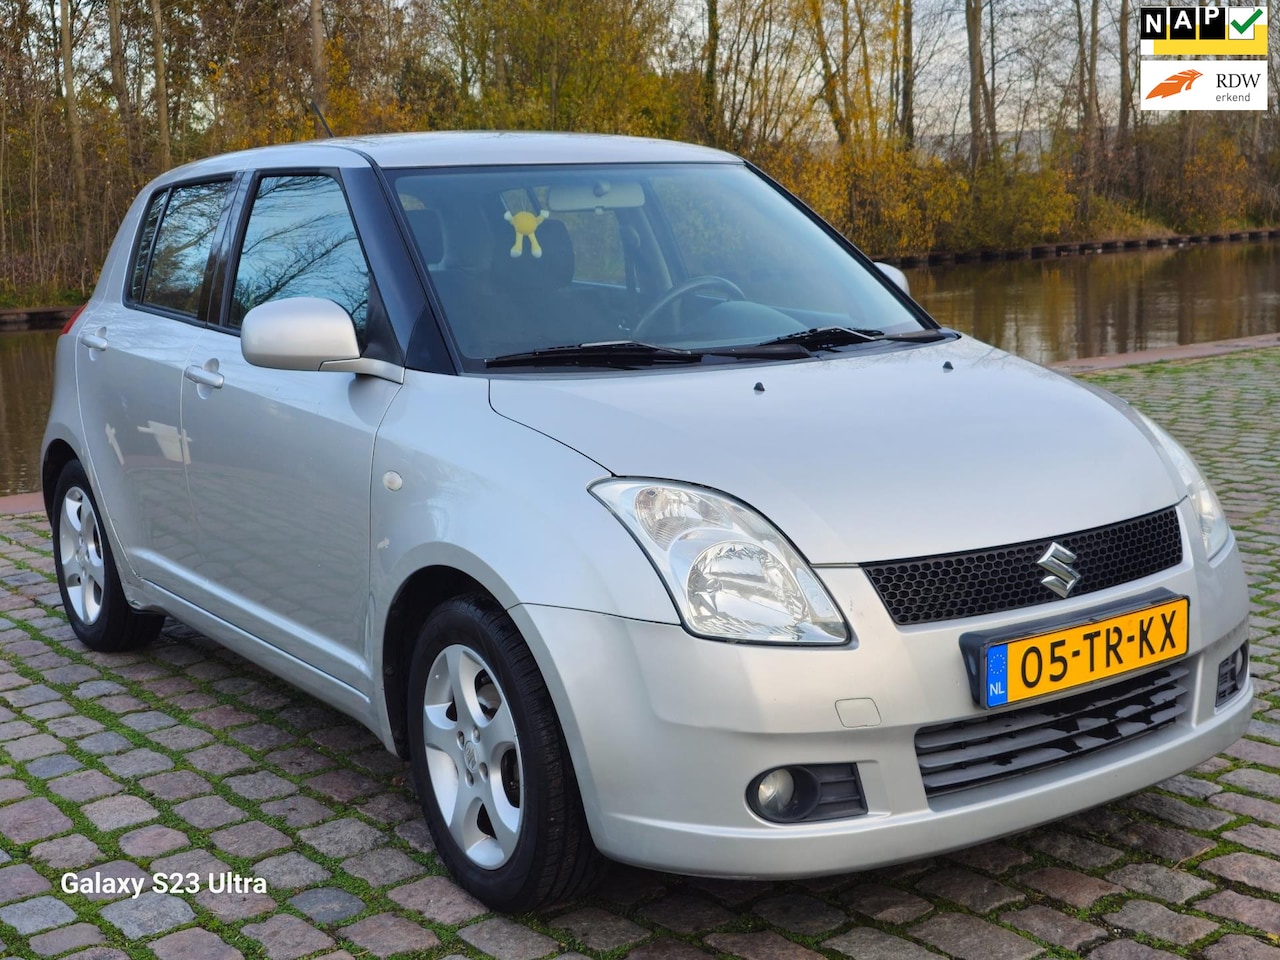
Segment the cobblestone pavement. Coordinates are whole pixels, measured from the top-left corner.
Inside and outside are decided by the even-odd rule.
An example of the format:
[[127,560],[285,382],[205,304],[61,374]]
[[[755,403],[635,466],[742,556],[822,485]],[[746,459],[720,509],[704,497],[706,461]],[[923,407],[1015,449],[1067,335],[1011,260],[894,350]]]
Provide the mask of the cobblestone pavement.
[[[1280,960],[1280,348],[1200,361],[1128,369],[1092,377],[1161,420],[1194,451],[1218,488],[1243,548],[1252,583],[1256,713],[1249,735],[1221,755],[1152,789],[1069,820],[933,860],[802,883],[705,882],[618,867],[587,899],[526,917],[493,916],[447,880],[431,849],[402,765],[345,718],[184,628],[170,623],[159,642],[140,655],[99,655],[76,644],[59,610],[46,522],[36,515],[0,518],[0,942],[0,956],[197,958],[420,955],[524,960],[575,954],[603,960],[823,960],[923,960],[940,954],[967,960],[1026,960],[1038,956],[1131,960],[1176,956],[1229,960]],[[264,878],[268,890],[122,893],[61,890],[61,876],[70,872],[146,884],[151,874],[222,873]]]

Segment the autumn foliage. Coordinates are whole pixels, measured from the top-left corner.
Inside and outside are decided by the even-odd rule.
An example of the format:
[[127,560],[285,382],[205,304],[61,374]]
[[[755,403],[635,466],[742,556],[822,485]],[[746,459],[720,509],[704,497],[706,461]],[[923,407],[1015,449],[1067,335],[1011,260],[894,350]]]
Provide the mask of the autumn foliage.
[[1004,18],[1006,0],[966,0],[962,11],[936,0],[652,0],[0,0],[0,302],[76,297],[90,286],[120,219],[139,187],[165,167],[212,153],[322,135],[311,101],[317,101],[335,134],[462,128],[579,130],[674,138],[713,144],[741,154],[794,191],[870,254],[900,256],[937,250],[1006,249],[1044,242],[1173,231],[1205,231],[1275,221],[1280,213],[1280,154],[1273,114],[1142,114],[1135,106],[1136,37],[1118,44],[1107,25],[1137,15],[1127,0],[1044,3],[1040,22]]

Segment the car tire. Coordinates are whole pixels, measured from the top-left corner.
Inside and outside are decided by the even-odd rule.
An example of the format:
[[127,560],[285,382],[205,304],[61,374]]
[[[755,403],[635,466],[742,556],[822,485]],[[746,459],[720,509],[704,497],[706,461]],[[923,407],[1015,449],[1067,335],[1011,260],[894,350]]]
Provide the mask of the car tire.
[[87,648],[102,652],[118,652],[143,647],[155,638],[163,624],[164,616],[132,610],[124,595],[104,524],[82,465],[73,459],[60,473],[54,492],[51,525],[56,575],[65,611],[77,637]]
[[487,597],[471,596],[449,600],[432,611],[419,635],[409,682],[409,740],[414,781],[438,855],[463,888],[494,910],[520,913],[571,897],[595,879],[603,862],[591,839],[569,753],[550,696],[534,658],[507,613]]

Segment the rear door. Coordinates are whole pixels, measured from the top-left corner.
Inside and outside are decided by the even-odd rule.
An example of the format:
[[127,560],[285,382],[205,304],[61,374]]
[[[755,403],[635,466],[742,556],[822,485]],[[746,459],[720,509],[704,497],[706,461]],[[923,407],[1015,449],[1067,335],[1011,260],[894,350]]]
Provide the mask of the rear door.
[[329,298],[348,311],[363,346],[371,313],[383,309],[337,172],[304,172],[259,175],[248,192],[248,215],[228,259],[228,303],[222,324],[205,330],[196,345],[182,389],[182,427],[190,449],[186,464],[198,546],[185,595],[214,615],[357,688],[368,690],[364,643],[369,577],[370,484],[375,433],[399,385],[381,379],[348,373],[277,370],[250,365],[240,352],[240,325],[249,309],[265,301],[300,296]]
[[222,179],[163,188],[151,196],[140,223],[131,267],[122,296],[95,308],[93,318],[78,332],[76,373],[87,456],[99,499],[129,565],[138,575],[168,588],[182,579],[178,571],[190,559],[192,546],[185,468],[189,447],[181,430],[179,408],[183,371],[207,317],[211,252],[227,211],[231,180]]

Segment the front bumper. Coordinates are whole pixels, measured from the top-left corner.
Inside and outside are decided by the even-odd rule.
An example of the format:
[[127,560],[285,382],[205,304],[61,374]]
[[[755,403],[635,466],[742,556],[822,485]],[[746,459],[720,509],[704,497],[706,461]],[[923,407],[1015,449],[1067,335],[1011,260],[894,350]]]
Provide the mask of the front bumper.
[[[1223,749],[1244,733],[1252,710],[1251,683],[1215,707],[1218,665],[1246,640],[1247,593],[1234,543],[1211,567],[1187,561],[1171,570],[1119,588],[1052,605],[1055,614],[1072,613],[1163,587],[1192,599],[1184,715],[1171,724],[1127,742],[1015,777],[930,799],[924,791],[914,741],[920,727],[985,715],[973,702],[957,646],[959,633],[1042,619],[1041,608],[911,628],[894,627],[866,578],[856,568],[824,569],[820,573],[858,631],[855,645],[832,649],[732,645],[692,637],[679,627],[562,608],[521,605],[511,611],[539,661],[566,733],[594,840],[603,853],[622,862],[693,875],[778,878],[839,873],[914,859],[1005,835],[1104,803],[1186,770]],[[744,796],[750,780],[775,765],[857,763],[868,813],[845,819],[778,826],[751,813]]]

